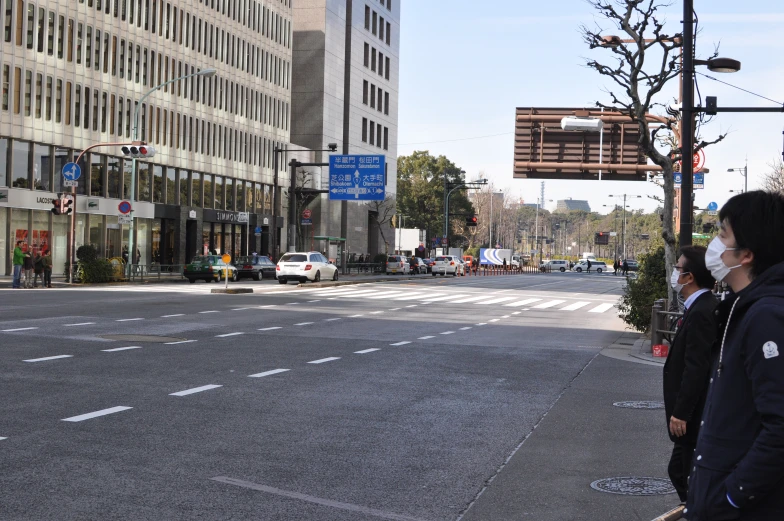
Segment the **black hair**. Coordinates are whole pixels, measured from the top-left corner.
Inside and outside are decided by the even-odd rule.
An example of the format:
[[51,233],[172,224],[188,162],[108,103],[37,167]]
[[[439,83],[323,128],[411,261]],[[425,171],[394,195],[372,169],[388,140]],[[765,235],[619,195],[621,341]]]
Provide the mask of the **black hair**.
[[699,288],[712,289],[715,283],[715,280],[706,266],[705,259],[706,248],[701,246],[684,246],[681,250],[681,255],[685,258],[685,262],[681,269],[683,273],[690,273],[694,278],[696,284]]
[[784,261],[784,194],[757,190],[744,193],[732,197],[722,208],[719,214],[720,221],[727,221],[731,227],[738,247],[749,250],[755,255],[751,267],[751,275],[756,277],[771,267]]

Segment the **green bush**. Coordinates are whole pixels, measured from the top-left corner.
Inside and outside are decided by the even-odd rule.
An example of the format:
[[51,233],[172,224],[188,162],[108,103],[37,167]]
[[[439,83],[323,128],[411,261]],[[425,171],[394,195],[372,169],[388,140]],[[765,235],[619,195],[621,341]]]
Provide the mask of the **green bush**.
[[111,263],[105,259],[97,259],[87,262],[79,261],[79,268],[81,272],[81,281],[88,283],[102,283],[111,281],[114,275],[114,269]]
[[668,292],[667,288],[668,280],[666,269],[664,248],[660,247],[649,254],[644,254],[639,257],[638,279],[628,279],[619,307],[621,319],[639,332],[646,332],[650,329],[651,313],[651,308],[655,300],[667,298]]
[[378,264],[385,264],[387,259],[387,254],[383,254],[379,253],[379,254],[375,255],[373,259],[373,263]]
[[99,255],[98,250],[95,246],[91,245],[84,245],[77,248],[76,255],[78,260],[84,262],[90,262],[98,259]]

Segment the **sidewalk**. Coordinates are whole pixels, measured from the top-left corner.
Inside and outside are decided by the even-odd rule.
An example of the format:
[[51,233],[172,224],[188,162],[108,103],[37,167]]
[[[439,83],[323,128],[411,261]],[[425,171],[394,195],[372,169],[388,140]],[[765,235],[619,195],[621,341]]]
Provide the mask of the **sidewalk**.
[[619,521],[634,520],[649,521],[677,506],[679,502],[675,493],[647,496],[600,492],[590,485],[597,480],[616,477],[651,477],[665,479],[657,485],[670,489],[666,471],[672,445],[667,437],[663,409],[618,408],[614,403],[624,401],[662,401],[661,364],[630,356],[640,335],[625,332],[615,343],[596,356],[565,390],[563,394],[466,513],[461,521],[509,520],[564,521]]

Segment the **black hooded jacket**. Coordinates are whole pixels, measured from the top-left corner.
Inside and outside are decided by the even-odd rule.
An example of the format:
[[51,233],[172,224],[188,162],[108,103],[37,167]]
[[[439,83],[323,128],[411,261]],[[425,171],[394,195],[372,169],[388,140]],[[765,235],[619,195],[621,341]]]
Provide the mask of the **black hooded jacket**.
[[784,262],[767,269],[743,290],[720,304],[716,311],[719,324],[717,347],[690,480],[685,518],[691,521],[714,521],[740,519],[747,521],[784,521]]

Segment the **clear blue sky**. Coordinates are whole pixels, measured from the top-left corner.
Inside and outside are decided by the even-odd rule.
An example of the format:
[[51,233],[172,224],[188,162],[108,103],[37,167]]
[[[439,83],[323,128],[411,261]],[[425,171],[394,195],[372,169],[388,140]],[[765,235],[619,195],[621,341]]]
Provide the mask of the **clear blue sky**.
[[[609,102],[606,80],[584,66],[585,57],[604,59],[607,51],[586,49],[579,31],[580,25],[600,24],[608,34],[619,34],[606,20],[599,18],[584,0],[559,0],[541,3],[530,0],[499,0],[483,3],[467,0],[402,0],[401,34],[399,134],[398,154],[405,155],[415,150],[429,150],[432,155],[445,155],[474,178],[482,170],[495,186],[528,202],[537,202],[540,181],[512,179],[514,114],[517,106],[561,107],[592,106],[598,100]],[[734,74],[715,74],[700,66],[703,73],[784,103],[784,4],[779,0],[732,1],[726,0],[695,0],[700,28],[697,44],[697,57],[706,59],[720,43],[720,55],[741,60],[743,70]],[[725,141],[707,149],[706,189],[697,191],[695,205],[703,207],[713,200],[720,205],[733,195],[728,190],[743,189],[743,175],[725,172],[729,168],[743,166],[748,155],[749,189],[758,186],[761,174],[770,170],[768,164],[781,157],[784,114],[721,114],[702,131],[705,139],[730,131]],[[602,205],[615,203],[607,194],[661,194],[661,189],[650,182],[547,181],[545,199],[587,199],[595,211],[608,212]],[[769,102],[698,75],[701,94],[718,96],[719,106],[775,106]],[[682,4],[677,0],[666,10],[671,33],[680,32]],[[631,204],[651,212],[659,203],[646,197]],[[677,82],[671,82],[672,89],[657,100],[670,104],[677,95]]]

